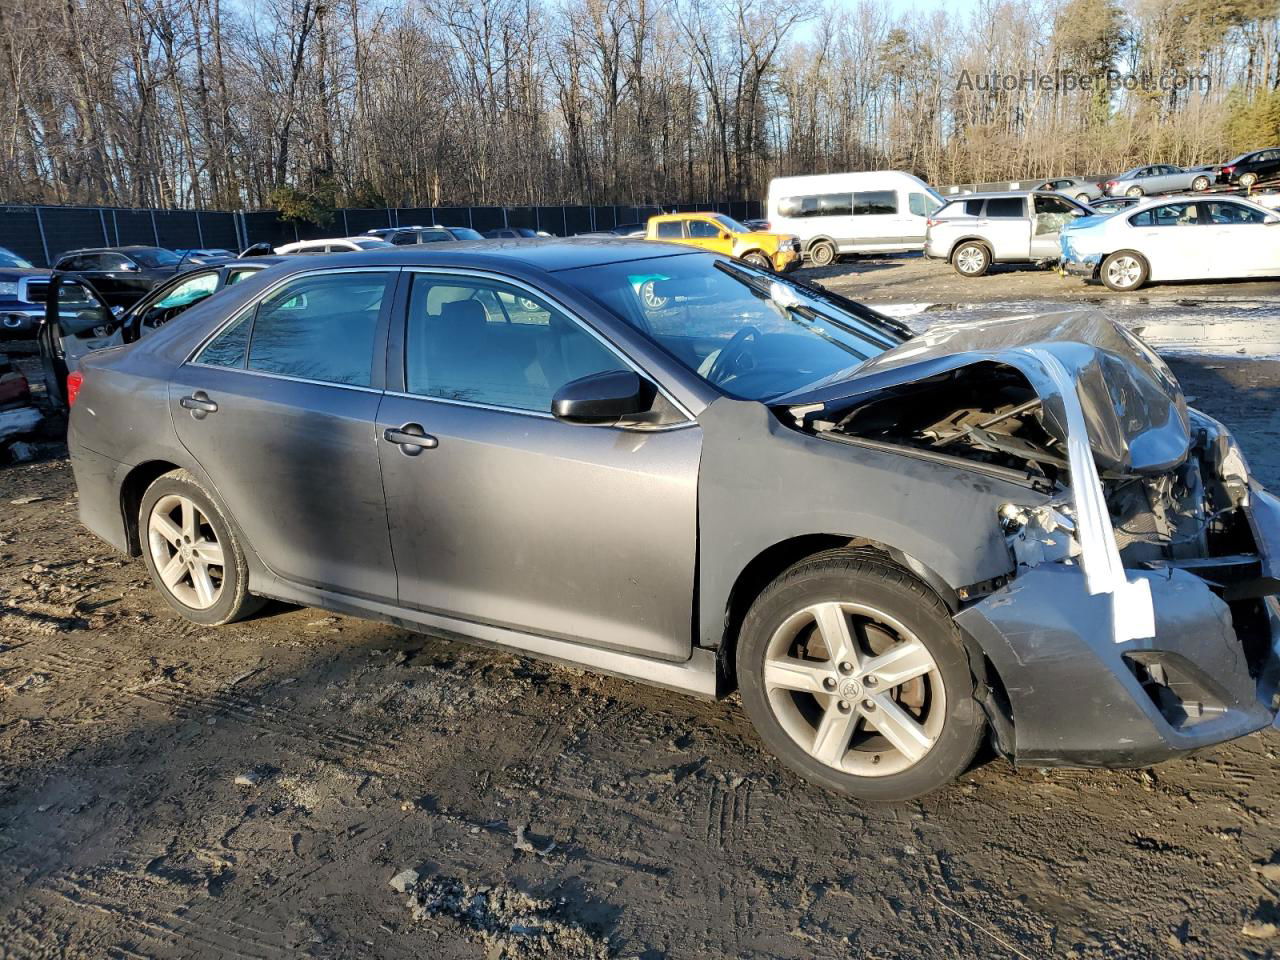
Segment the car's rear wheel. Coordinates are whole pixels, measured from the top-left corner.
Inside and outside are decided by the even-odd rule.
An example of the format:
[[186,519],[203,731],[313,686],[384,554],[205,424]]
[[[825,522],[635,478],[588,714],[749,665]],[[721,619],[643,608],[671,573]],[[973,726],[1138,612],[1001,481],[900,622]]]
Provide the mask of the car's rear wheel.
[[1076,195],[1075,199],[1079,202],[1083,204],[1088,204],[1091,200],[1090,196],[1086,193],[1080,193]]
[[1204,176],[1197,176],[1192,182],[1191,186],[1194,191],[1203,191],[1209,188],[1210,182],[1208,178]]
[[1126,196],[1134,198],[1142,197],[1144,194],[1143,188],[1139,186],[1132,186],[1126,190]]
[[772,264],[768,256],[759,251],[752,251],[742,257],[742,261],[751,266],[764,270],[772,270]]
[[248,593],[248,572],[245,558],[231,527],[212,498],[186,469],[163,474],[147,489],[140,504],[138,529],[144,561],[153,582],[167,602],[186,619],[205,625],[221,625],[250,615],[262,606],[263,600]]
[[1258,182],[1258,174],[1251,172],[1240,175],[1239,182],[1242,187],[1246,189],[1250,189]]
[[990,267],[991,261],[991,252],[983,243],[968,241],[961,244],[954,252],[952,258],[952,265],[956,272],[965,277],[978,277],[984,275]]
[[737,650],[737,668],[744,705],[762,739],[778,757],[811,782],[867,800],[904,800],[929,792],[957,777],[972,761],[985,729],[985,719],[973,696],[974,684],[961,639],[945,605],[927,586],[903,570],[883,560],[847,549],[817,555],[792,567],[759,595],[744,620]]
[[1120,292],[1135,291],[1145,284],[1149,275],[1148,264],[1142,256],[1132,251],[1119,251],[1108,256],[1103,262],[1100,272],[1102,281],[1109,289]]
[[838,252],[834,244],[825,240],[821,240],[814,243],[809,247],[808,255],[812,265],[821,267],[828,266],[835,262]]

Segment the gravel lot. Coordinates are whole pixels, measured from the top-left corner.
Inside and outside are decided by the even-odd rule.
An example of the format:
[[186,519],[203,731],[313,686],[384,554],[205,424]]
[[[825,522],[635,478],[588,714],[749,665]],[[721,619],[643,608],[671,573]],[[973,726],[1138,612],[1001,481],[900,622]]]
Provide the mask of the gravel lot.
[[[40,462],[0,468],[0,958],[73,957],[670,957],[1271,957],[1280,940],[1280,782],[1273,731],[1144,772],[1021,771],[990,757],[952,788],[912,804],[864,805],[808,787],[762,751],[735,699],[717,705],[310,609],[273,607],[252,621],[210,631],[176,619],[149,587],[141,561],[123,561],[78,528],[70,468],[54,446]],[[941,316],[1018,312],[1026,300],[1072,300],[1078,282],[1021,270],[964,282],[942,266],[903,259],[823,271],[836,289],[900,309],[917,326]],[[1174,350],[1173,365],[1195,403],[1232,426],[1262,481],[1280,489],[1280,363],[1223,349],[1206,358]],[[1280,284],[1210,287],[1212,297],[1262,298],[1247,324],[1280,324]],[[1138,325],[1149,312],[1131,299],[1108,306]],[[1197,307],[1211,328],[1239,305]],[[1152,291],[1162,303],[1194,295],[1181,286]]]

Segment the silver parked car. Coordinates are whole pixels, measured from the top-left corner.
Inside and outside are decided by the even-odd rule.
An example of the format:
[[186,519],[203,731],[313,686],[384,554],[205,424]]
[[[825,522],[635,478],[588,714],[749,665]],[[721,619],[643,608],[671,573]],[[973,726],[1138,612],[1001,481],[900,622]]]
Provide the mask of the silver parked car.
[[88,355],[72,380],[69,440],[83,523],[119,550],[140,557],[165,601],[189,621],[210,626],[249,616],[268,596],[492,644],[712,698],[736,688],[763,742],[811,783],[875,800],[908,798],[944,784],[968,767],[988,730],[997,750],[1025,764],[1145,765],[1270,726],[1280,659],[1280,503],[1257,484],[1226,428],[1188,406],[1166,366],[1139,341],[1095,311],[1071,311],[938,327],[918,338],[882,315],[822,289],[708,253],[633,241],[536,241],[488,247],[433,243],[333,258],[296,258],[211,298],[132,345]]
[[1155,164],[1136,167],[1104,183],[1105,192],[1110,196],[1138,197],[1149,194],[1190,190],[1201,191],[1206,189],[1214,182],[1215,174],[1201,168],[1190,170],[1167,164]]
[[1061,194],[1029,191],[1012,191],[1000,193],[972,194],[952,199],[927,219],[925,256],[931,259],[946,260],[961,276],[976,277],[984,275],[993,263],[1034,263],[1056,259],[1058,255],[1058,234],[1062,225],[1076,217],[1091,215],[1094,211]]
[[1078,177],[1063,177],[1042,181],[1032,189],[1039,191],[1049,191],[1062,193],[1071,197],[1081,203],[1086,203],[1104,196],[1102,186],[1097,182]]

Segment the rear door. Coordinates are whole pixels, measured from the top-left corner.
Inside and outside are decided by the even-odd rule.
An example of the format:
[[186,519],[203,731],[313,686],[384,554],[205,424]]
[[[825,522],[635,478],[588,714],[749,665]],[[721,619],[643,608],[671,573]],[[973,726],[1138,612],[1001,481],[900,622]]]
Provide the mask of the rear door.
[[630,369],[629,364],[588,327],[533,288],[479,273],[413,271],[403,340],[392,348],[389,390],[378,418],[378,443],[402,606],[538,634],[682,661],[690,656],[697,520],[697,479],[702,430],[675,410],[664,428],[644,430],[567,424],[550,415],[551,398],[560,385],[595,372]]
[[1208,221],[1213,240],[1210,253],[1213,263],[1212,275],[1222,277],[1280,276],[1280,224],[1267,224],[1267,214],[1250,206],[1224,199],[1200,202],[1200,216]]
[[994,260],[1017,261],[1031,259],[1031,241],[1032,221],[1027,210],[1027,198],[1022,196],[988,198],[982,215],[979,219],[979,233],[991,241]]
[[285,279],[229,321],[175,372],[169,387],[170,408],[180,440],[205,471],[259,558],[278,576],[313,588],[386,601],[395,599],[395,580],[373,427],[382,393],[386,330],[397,270],[349,268],[315,271]]

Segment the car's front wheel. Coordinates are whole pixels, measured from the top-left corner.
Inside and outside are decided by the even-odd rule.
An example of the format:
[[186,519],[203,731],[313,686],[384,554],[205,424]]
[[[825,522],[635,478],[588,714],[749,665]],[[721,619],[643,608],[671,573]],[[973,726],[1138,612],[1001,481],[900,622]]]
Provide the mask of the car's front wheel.
[[744,705],[762,739],[778,757],[811,782],[864,799],[885,801],[910,799],[940,787],[962,773],[973,760],[985,729],[985,719],[973,696],[974,684],[961,639],[946,606],[927,585],[885,560],[849,550],[833,550],[810,558],[792,567],[762,592],[744,619],[737,650],[737,670]]
[[961,275],[967,277],[979,277],[986,273],[991,263],[991,254],[987,247],[983,244],[975,242],[965,242],[955,250],[952,259],[953,268]]
[[260,608],[264,601],[248,593],[248,571],[245,558],[232,529],[215,502],[188,470],[176,470],[158,477],[144,493],[139,510],[138,527],[144,561],[155,586],[169,604],[186,619],[204,625],[221,625],[246,617]]
[[1113,291],[1122,292],[1137,290],[1145,284],[1149,275],[1148,266],[1144,258],[1133,251],[1120,251],[1110,255],[1103,261],[1100,272],[1104,284]]
[[744,263],[762,270],[772,270],[773,264],[767,255],[759,251],[753,251],[743,256],[742,259]]

